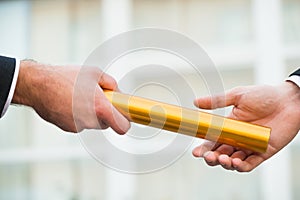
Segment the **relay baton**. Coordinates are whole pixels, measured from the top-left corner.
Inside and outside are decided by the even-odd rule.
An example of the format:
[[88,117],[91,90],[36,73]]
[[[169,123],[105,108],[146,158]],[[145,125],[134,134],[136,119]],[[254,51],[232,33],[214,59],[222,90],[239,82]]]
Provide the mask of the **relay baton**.
[[131,121],[136,123],[158,128],[182,134],[230,145],[236,147],[262,153],[267,150],[271,129],[267,127],[256,125],[249,123],[231,119],[224,117],[196,110],[185,108],[148,99],[113,91],[105,90],[104,94],[117,110]]

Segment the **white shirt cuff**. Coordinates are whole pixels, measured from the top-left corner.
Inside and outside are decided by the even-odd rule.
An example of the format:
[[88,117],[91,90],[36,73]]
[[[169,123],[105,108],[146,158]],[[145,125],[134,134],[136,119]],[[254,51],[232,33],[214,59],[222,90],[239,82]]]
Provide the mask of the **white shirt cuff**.
[[20,64],[20,60],[18,59],[16,59],[16,64],[13,78],[9,93],[8,97],[4,106],[3,110],[1,114],[1,117],[5,114],[12,100],[16,86],[17,81],[19,73]]
[[290,81],[294,83],[300,88],[300,76],[297,75],[293,75],[291,76],[287,79],[285,80]]

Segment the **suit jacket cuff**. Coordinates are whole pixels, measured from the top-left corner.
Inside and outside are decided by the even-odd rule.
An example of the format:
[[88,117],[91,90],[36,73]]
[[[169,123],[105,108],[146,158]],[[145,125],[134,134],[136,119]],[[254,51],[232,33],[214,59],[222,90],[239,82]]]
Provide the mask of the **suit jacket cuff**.
[[19,72],[20,61],[18,59],[0,56],[0,117],[2,117],[6,112],[12,100],[16,85]]

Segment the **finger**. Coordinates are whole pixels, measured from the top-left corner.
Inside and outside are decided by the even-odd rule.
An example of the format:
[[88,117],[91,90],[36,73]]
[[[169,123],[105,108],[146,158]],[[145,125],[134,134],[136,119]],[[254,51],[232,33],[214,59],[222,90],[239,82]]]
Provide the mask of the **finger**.
[[220,151],[218,151],[219,147],[217,149],[210,151],[205,152],[202,157],[203,157],[206,162],[209,166],[215,166],[220,164],[219,161]]
[[115,131],[120,134],[125,134],[128,130],[130,128],[130,124],[128,120],[107,100],[103,93],[100,93],[100,89],[95,100],[95,107],[96,113],[98,120],[112,128]]
[[209,141],[205,142],[199,146],[194,149],[193,152],[192,152],[195,157],[203,157],[203,155],[205,152],[212,151],[219,147],[221,144]]
[[204,154],[203,156],[208,165],[212,166],[221,165],[224,167],[222,168],[233,170],[233,168],[231,162],[231,158],[228,157],[234,152],[234,147],[227,145],[223,144],[221,145],[213,151],[210,151]]
[[256,155],[249,155],[244,161],[238,158],[236,158],[232,159],[232,164],[235,169],[240,172],[249,172],[251,171],[263,162],[265,160],[261,157]]
[[238,88],[234,88],[228,91],[223,94],[220,94],[212,96],[208,96],[199,98],[194,101],[195,106],[196,106],[203,109],[211,109],[220,108],[228,106],[237,104],[238,97],[239,97],[242,90],[243,90],[242,87],[236,87]]
[[109,75],[103,72],[101,73],[100,74],[98,84],[99,84],[101,88],[111,90],[117,90],[118,86],[117,87],[117,83],[115,79]]
[[130,127],[130,123],[129,122],[122,114],[117,111],[115,107],[114,107],[108,102],[106,105],[107,109],[102,112],[103,113],[100,118],[100,119],[102,122],[102,123],[106,124],[119,134],[124,134],[127,132]]
[[237,158],[243,161],[248,155],[243,151],[237,151],[235,152],[231,155],[232,160],[233,159]]
[[218,160],[220,164],[224,169],[231,170],[236,170],[236,166],[233,163],[234,158],[236,161],[234,162],[239,162],[239,160],[242,161],[253,152],[248,151],[246,152],[247,151],[236,150],[235,153],[234,151],[230,157],[228,154],[221,154],[218,159]]
[[220,155],[223,154],[229,156],[231,156],[233,153],[235,149],[235,148],[229,145],[223,144],[219,146],[215,151],[217,151]]
[[232,164],[232,158],[225,154],[221,154],[218,158],[218,160],[220,164],[224,169],[229,170],[233,170],[235,169]]
[[[222,144],[214,151],[214,157],[207,158],[205,159],[211,163],[209,164],[215,165],[219,164],[223,166],[222,167],[229,170],[233,170],[234,169],[232,166],[231,159],[230,157],[234,151],[235,150],[233,146]],[[216,158],[218,160],[215,160],[215,156]]]
[[237,117],[236,112],[237,108],[235,107],[233,107],[231,111],[227,117],[228,118],[232,119],[239,120],[238,115]]
[[207,152],[206,148],[205,150],[203,146],[204,145],[201,145],[199,146],[195,148],[194,148],[192,152],[193,156],[198,157],[202,157],[205,152]]
[[207,151],[209,152],[205,152],[203,155],[203,157],[205,161],[207,164],[207,165],[211,166],[215,166],[219,165],[218,156],[220,155],[216,152],[212,151]]

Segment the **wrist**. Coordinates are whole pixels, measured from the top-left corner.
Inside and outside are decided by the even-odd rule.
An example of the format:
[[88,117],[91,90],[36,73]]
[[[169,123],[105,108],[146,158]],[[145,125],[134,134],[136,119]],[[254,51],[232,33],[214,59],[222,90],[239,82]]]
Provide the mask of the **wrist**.
[[300,89],[298,85],[291,81],[287,80],[282,85],[283,89],[281,90],[284,96],[284,101],[282,101],[284,105],[289,104],[294,105],[295,110],[294,111],[298,113],[300,118]]
[[39,64],[34,61],[30,60],[24,60],[20,62],[19,74],[14,94],[12,101],[12,103],[17,104],[29,106],[31,106],[32,108],[33,104],[32,99],[34,90],[33,83],[38,76],[36,76],[36,68],[37,70]]

